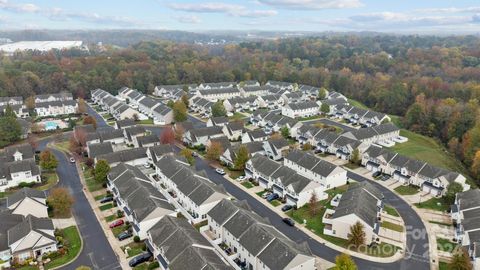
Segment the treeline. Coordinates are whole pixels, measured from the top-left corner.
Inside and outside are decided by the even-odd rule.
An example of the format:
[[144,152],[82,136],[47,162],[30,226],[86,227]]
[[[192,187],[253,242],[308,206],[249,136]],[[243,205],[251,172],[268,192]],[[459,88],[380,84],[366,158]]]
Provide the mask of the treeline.
[[476,152],[480,145],[476,144],[475,129],[477,125],[478,101],[480,94],[480,39],[473,36],[455,37],[403,36],[380,35],[376,36],[334,35],[314,38],[282,39],[273,41],[251,42],[214,47],[159,41],[142,42],[123,50],[111,48],[93,48],[88,54],[78,51],[58,51],[47,54],[23,53],[10,57],[2,57],[0,64],[0,96],[21,95],[25,97],[35,94],[69,91],[80,97],[86,97],[91,89],[102,88],[113,93],[123,86],[135,88],[145,93],[153,92],[154,85],[227,81],[258,80],[262,82],[277,80],[301,83],[336,90],[365,104],[373,109],[387,113],[402,116],[406,115],[405,126],[422,133],[440,138],[445,144],[461,146],[451,148],[468,166],[473,166]]

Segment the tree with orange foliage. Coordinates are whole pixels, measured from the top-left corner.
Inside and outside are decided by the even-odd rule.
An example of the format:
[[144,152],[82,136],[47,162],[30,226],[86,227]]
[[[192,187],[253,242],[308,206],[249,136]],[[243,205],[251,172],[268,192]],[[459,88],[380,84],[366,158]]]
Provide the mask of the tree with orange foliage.
[[162,132],[160,136],[160,140],[161,144],[169,144],[173,145],[175,142],[175,135],[172,129],[170,128],[165,128]]
[[96,130],[97,124],[96,119],[92,116],[86,116],[85,118],[84,116],[83,123],[84,125],[91,124]]

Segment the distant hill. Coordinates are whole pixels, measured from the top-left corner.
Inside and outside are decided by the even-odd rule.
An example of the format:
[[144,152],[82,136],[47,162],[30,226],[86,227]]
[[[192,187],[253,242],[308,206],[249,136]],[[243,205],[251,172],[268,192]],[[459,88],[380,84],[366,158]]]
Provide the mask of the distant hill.
[[234,43],[240,41],[239,38],[225,34],[217,33],[219,34],[198,33],[179,31],[155,30],[19,30],[15,31],[0,31],[0,38],[8,38],[14,42],[21,41],[35,41],[58,40],[80,40],[89,43],[96,43],[101,42],[104,44],[109,44],[124,47],[138,43],[142,41],[163,40],[168,40],[177,42],[211,44],[217,44]]

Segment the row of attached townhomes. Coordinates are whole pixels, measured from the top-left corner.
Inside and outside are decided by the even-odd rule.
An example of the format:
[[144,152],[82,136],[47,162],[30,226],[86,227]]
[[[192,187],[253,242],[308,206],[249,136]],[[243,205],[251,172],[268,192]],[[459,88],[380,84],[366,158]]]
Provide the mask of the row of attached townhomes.
[[152,184],[150,178],[143,173],[139,168],[125,163],[120,163],[111,169],[107,177],[108,183],[107,187],[111,191],[118,206],[125,214],[126,219],[131,222],[134,234],[143,239],[147,238],[147,231],[162,218],[169,215],[173,216],[177,215],[175,209],[168,201]]
[[281,128],[285,127],[289,129],[291,134],[295,134],[297,129],[301,127],[303,124],[293,118],[286,116],[281,115],[275,112],[268,111],[264,112],[258,112],[258,111],[251,114],[249,121],[252,125],[263,128],[267,134],[271,134],[271,132],[278,132]]
[[350,123],[355,124],[359,124],[365,127],[369,127],[373,126],[378,125],[385,121],[391,121],[391,118],[386,114],[370,110],[364,109],[349,105],[344,104],[342,105],[334,106],[330,111],[330,115],[333,115],[339,118],[345,119]]
[[364,226],[366,244],[368,245],[373,242],[379,242],[378,235],[380,227],[381,214],[383,207],[383,194],[376,188],[368,182],[351,184],[346,192],[341,195],[337,206],[332,209],[327,209],[322,217],[322,221],[325,225],[323,234],[346,239],[348,239],[351,226],[359,222]]
[[211,182],[207,177],[205,172],[197,172],[185,161],[170,155],[165,155],[158,160],[155,164],[156,174],[156,181],[155,186],[159,189],[164,190],[172,203],[178,208],[182,210],[182,214],[186,217],[193,223],[198,223],[206,219],[206,214],[217,204],[224,198],[229,198],[229,196],[221,185],[217,185]]
[[309,202],[314,193],[319,200],[326,199],[328,195],[324,193],[325,189],[321,184],[302,175],[295,170],[272,160],[260,154],[256,154],[247,162],[245,170],[246,176],[256,180],[261,187],[272,190],[272,192],[278,194],[281,198],[285,200],[287,204],[300,207]]
[[33,259],[57,250],[57,242],[54,233],[54,226],[52,220],[48,218],[48,214],[46,202],[46,195],[44,191],[40,191],[29,188],[23,188],[0,201],[0,268],[5,267],[9,267],[12,261],[18,262],[22,262],[27,259]]
[[320,114],[320,107],[318,103],[319,102],[309,101],[298,101],[300,102],[289,103],[285,103],[287,104],[282,107],[282,115],[287,116],[291,118],[299,118],[315,116],[319,114]]
[[22,118],[29,116],[29,115],[28,111],[26,107],[23,103],[23,97],[19,96],[15,96],[17,97],[0,97],[0,113],[4,113],[6,111],[7,107],[10,107],[14,112],[17,117]]
[[378,171],[392,176],[396,180],[405,185],[409,184],[421,187],[424,192],[429,193],[435,196],[443,196],[447,187],[450,183],[456,182],[462,185],[464,191],[471,188],[466,182],[466,178],[459,173],[436,167],[425,162],[413,159],[388,150],[376,145],[372,145],[362,153],[362,165],[372,172]]
[[456,194],[455,201],[451,208],[451,214],[452,220],[455,225],[455,240],[467,250],[475,270],[480,269],[480,189],[472,189]]
[[237,202],[226,199],[224,199],[209,211],[207,215],[208,225],[200,228],[201,233],[221,252],[225,254],[223,250],[219,249],[219,245],[223,245],[227,247],[229,258],[234,261],[237,269],[264,270],[277,270],[298,269],[311,270],[315,269],[315,258],[311,251],[306,243],[298,244],[289,239],[268,222],[268,221],[252,211],[245,201]]
[[214,102],[208,100],[202,97],[194,96],[189,99],[189,109],[193,112],[197,113],[204,116],[204,117],[208,117],[211,116],[212,111],[212,107],[214,104]]
[[20,145],[16,145],[5,148],[3,152],[0,152],[0,192],[4,192],[6,189],[17,186],[21,183],[37,183],[41,182],[41,174],[39,166],[37,165],[35,161],[33,148],[28,144],[24,144]]
[[[119,90],[120,94],[116,97],[104,90],[98,89],[92,90],[91,95],[92,101],[100,106],[104,110],[108,112],[117,120],[133,119],[137,120],[143,120],[148,119],[148,116],[138,111],[138,102],[146,96],[133,89],[127,88],[125,87]],[[134,97],[138,99],[134,99]]]
[[74,100],[71,93],[62,92],[64,93],[52,94],[36,95],[34,99],[35,101],[35,111],[38,116],[42,117],[55,116],[69,114],[73,114],[77,112],[78,108],[78,104],[76,100]]

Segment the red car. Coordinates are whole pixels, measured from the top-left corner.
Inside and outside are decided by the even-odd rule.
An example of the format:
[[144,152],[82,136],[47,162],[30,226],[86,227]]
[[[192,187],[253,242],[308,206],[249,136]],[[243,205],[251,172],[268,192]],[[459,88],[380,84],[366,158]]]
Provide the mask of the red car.
[[113,222],[109,225],[110,228],[114,228],[120,226],[124,224],[124,220],[120,219],[121,220],[117,220]]

